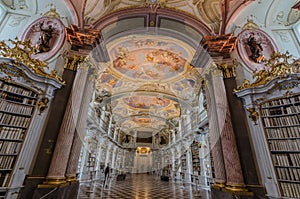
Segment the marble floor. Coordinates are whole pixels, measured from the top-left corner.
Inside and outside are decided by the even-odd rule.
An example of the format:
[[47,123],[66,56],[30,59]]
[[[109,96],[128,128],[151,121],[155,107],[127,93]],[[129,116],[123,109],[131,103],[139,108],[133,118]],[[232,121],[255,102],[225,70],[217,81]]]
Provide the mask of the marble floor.
[[168,182],[160,180],[160,177],[151,175],[143,174],[127,174],[125,181],[118,181],[113,177],[109,179],[108,186],[103,187],[103,183],[97,181],[92,183],[88,182],[86,183],[82,183],[79,190],[78,199],[143,199],[211,199],[209,191],[202,189],[197,189],[193,186],[187,183],[185,183],[170,181]]

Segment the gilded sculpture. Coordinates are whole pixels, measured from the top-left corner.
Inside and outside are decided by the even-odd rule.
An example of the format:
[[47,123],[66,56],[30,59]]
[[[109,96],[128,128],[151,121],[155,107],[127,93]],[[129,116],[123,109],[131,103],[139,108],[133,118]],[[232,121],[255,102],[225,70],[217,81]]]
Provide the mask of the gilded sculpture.
[[18,66],[22,63],[29,68],[35,73],[42,76],[55,79],[61,83],[65,83],[60,76],[58,76],[56,71],[52,71],[50,74],[45,71],[45,69],[48,69],[48,63],[31,57],[37,51],[36,47],[32,46],[30,40],[22,41],[18,40],[17,36],[14,40],[8,40],[13,46],[11,47],[4,42],[5,41],[0,41],[0,56],[1,56],[13,59],[13,65]]
[[237,92],[244,89],[249,88],[257,87],[263,85],[267,83],[273,79],[278,77],[282,78],[286,78],[288,75],[296,73],[300,73],[300,64],[299,59],[294,59],[288,52],[282,53],[276,52],[271,55],[270,59],[265,62],[265,64],[266,68],[262,70],[253,72],[253,79],[255,79],[256,80],[252,83],[251,84],[249,80],[244,80],[244,82],[233,91]]

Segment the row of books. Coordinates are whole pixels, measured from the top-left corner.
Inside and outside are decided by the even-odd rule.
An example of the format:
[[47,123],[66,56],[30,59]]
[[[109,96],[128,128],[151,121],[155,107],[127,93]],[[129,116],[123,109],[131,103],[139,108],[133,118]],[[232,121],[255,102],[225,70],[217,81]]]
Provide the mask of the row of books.
[[273,159],[273,160],[275,164],[275,165],[282,166],[291,166],[291,163],[289,161],[289,154],[274,154],[272,155]]
[[300,198],[300,184],[296,184],[282,182],[280,183],[282,190],[282,192],[285,197],[293,198],[298,199],[296,198]]
[[290,115],[297,114],[300,112],[300,106],[292,106],[294,105],[290,106],[280,107],[275,108],[265,109],[261,109],[262,116],[286,116]]
[[[9,175],[10,177],[10,173],[1,173],[0,171],[0,187],[5,187],[5,186],[8,181]],[[5,198],[5,197],[6,196],[2,197]]]
[[19,145],[21,145],[21,143],[15,142],[4,141],[0,141],[0,157],[2,153],[3,154],[7,154],[9,155],[16,154],[18,151]]
[[263,118],[264,120],[265,126],[268,127],[276,126],[280,127],[283,126],[300,125],[300,123],[299,119],[297,115],[290,115],[286,117],[277,117],[267,118]]
[[300,167],[298,168],[277,168],[277,171],[279,180],[284,180],[299,181],[300,184]]
[[285,139],[292,138],[300,138],[300,126],[293,126],[289,127],[284,127],[280,128],[266,129],[266,131],[268,139],[272,139],[287,138]]
[[3,126],[1,127],[0,128],[0,139],[4,139],[19,140],[23,138],[24,133],[25,129],[20,128],[16,128]]
[[294,140],[279,140],[273,141],[275,140],[269,140],[270,150],[275,151],[299,151],[300,154],[300,139],[296,139]]
[[293,166],[299,166],[300,168],[300,153],[295,153],[297,154],[289,154],[291,161]]
[[14,160],[16,157],[17,156],[0,156],[0,169],[12,169],[13,164]]
[[9,95],[6,93],[0,93],[0,98],[5,99],[7,101],[11,101],[17,103],[28,105],[35,105],[36,101],[36,99],[31,99],[18,96],[13,95]]
[[284,98],[272,100],[262,104],[261,107],[263,108],[267,108],[277,106],[282,106],[286,105],[293,104],[300,102],[300,95],[295,95],[295,96],[288,98]]
[[3,84],[2,85],[1,89],[5,91],[6,91],[19,94],[25,96],[31,97],[35,97],[38,95],[32,91],[23,89],[24,88],[17,87],[13,85]]
[[31,115],[33,108],[32,106],[26,106],[19,104],[9,102],[4,100],[0,100],[0,111],[10,112],[18,114]]
[[300,169],[300,153],[289,153],[285,154],[272,154],[273,160],[277,166],[288,166],[299,167]]
[[15,126],[20,127],[27,127],[29,125],[30,119],[30,118],[19,116],[12,115],[3,113],[0,113],[0,124],[5,125]]

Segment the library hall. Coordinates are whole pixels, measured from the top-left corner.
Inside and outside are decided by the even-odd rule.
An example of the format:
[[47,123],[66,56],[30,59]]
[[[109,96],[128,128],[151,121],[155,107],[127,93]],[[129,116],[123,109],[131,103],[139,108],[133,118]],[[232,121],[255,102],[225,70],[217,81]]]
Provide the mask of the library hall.
[[300,199],[300,0],[106,0],[0,0],[0,199]]

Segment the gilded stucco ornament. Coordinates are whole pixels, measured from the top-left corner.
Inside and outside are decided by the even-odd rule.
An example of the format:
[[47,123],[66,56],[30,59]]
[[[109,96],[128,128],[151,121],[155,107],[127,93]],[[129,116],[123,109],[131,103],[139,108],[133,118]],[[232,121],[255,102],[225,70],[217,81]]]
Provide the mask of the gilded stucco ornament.
[[257,111],[256,112],[255,108],[247,108],[248,113],[249,111],[249,116],[248,117],[253,121],[256,126],[257,124],[257,120],[259,119],[259,115]]
[[41,115],[41,113],[42,113],[48,108],[47,103],[48,105],[49,99],[45,97],[41,99],[40,99],[37,104],[38,105],[39,115]]
[[226,78],[232,78],[236,77],[236,72],[235,67],[236,69],[236,64],[234,60],[233,64],[229,64],[225,63],[217,64],[218,69],[222,71],[223,73],[223,77]]
[[52,70],[50,74],[45,71],[45,68],[48,69],[48,63],[31,57],[36,51],[36,47],[32,46],[30,41],[29,40],[23,41],[19,41],[17,37],[13,40],[9,39],[9,41],[12,45],[12,47],[11,47],[4,42],[6,41],[0,41],[0,56],[10,58],[14,60],[13,63],[16,66],[20,66],[21,64],[22,63],[29,68],[35,73],[42,76],[49,78],[55,79],[61,83],[65,83],[62,78],[58,75],[56,70]]
[[276,52],[271,55],[270,59],[265,62],[265,64],[266,68],[262,70],[258,71],[257,70],[253,72],[253,79],[255,79],[256,80],[252,83],[251,84],[249,80],[244,80],[244,82],[233,91],[237,92],[247,88],[252,88],[257,87],[263,85],[267,83],[273,79],[278,77],[282,78],[286,78],[288,75],[300,72],[300,63],[299,59],[294,59],[288,52],[282,53]]

